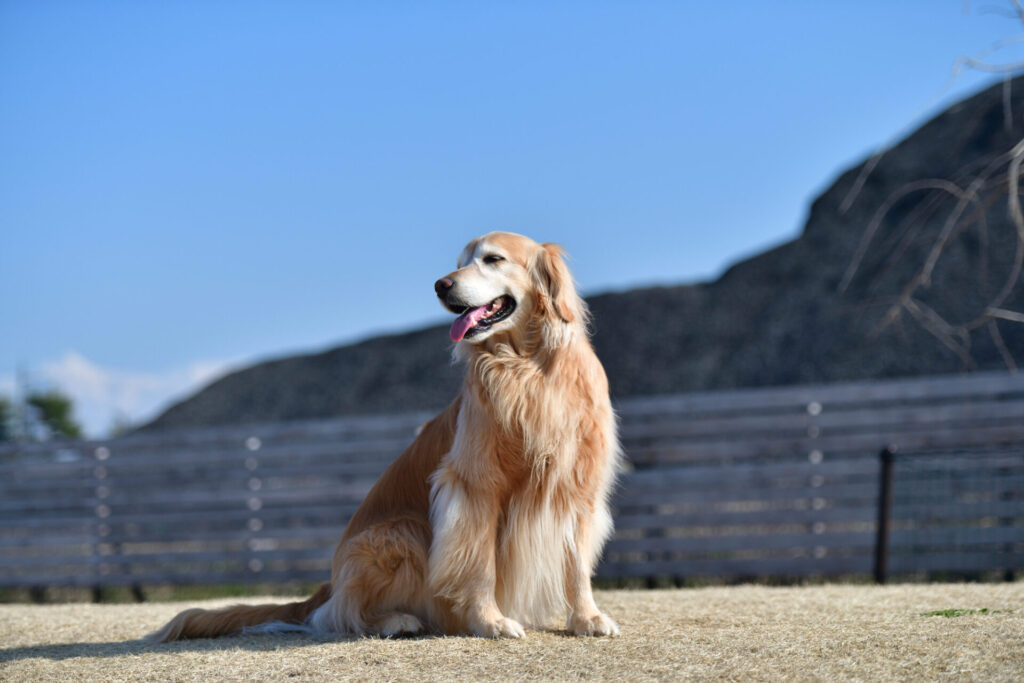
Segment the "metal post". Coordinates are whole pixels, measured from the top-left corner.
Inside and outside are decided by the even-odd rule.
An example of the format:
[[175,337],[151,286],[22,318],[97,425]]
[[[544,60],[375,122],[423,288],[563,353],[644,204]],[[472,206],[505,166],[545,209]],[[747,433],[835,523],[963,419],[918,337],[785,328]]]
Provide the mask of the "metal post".
[[884,584],[887,578],[891,523],[893,504],[893,492],[892,481],[895,446],[888,446],[880,452],[880,471],[878,511],[874,560],[874,579],[877,584]]

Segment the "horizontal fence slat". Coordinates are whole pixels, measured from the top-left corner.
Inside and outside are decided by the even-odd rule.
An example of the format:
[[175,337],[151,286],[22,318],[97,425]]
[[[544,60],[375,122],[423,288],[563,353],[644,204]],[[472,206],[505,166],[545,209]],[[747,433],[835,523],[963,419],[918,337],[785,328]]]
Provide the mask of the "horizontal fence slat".
[[860,432],[877,433],[881,426],[894,431],[905,430],[911,431],[927,429],[934,425],[993,426],[1018,423],[1024,419],[1024,402],[1016,403],[987,401],[966,405],[912,406],[885,409],[881,408],[861,408],[810,415],[806,412],[780,415],[758,415],[710,418],[704,417],[687,418],[679,415],[671,415],[652,421],[623,421],[621,436],[625,441],[668,438],[698,441],[708,439],[730,440],[739,442],[774,435],[789,435],[796,438],[806,436],[811,426],[828,435],[852,434]]
[[23,581],[0,575],[0,587],[43,586],[93,587],[98,586],[165,585],[183,586],[188,585],[246,584],[280,584],[294,582],[318,583],[326,580],[324,567],[306,568],[297,567],[285,570],[257,571],[246,569],[230,571],[206,569],[185,574],[151,571],[130,575],[116,574],[100,575],[64,574],[34,574]]
[[[828,532],[816,533],[809,531],[799,534],[774,532],[696,536],[625,538],[613,538],[606,547],[606,553],[645,552],[712,552],[738,550],[809,548],[839,548],[865,551],[874,548],[875,530],[858,532]],[[989,528],[975,528],[941,529],[932,531],[904,530],[892,532],[891,548],[904,551],[909,548],[941,547],[955,544],[966,548],[999,544],[1024,544],[1024,527],[993,527]]]
[[1024,393],[1024,380],[1020,376],[1007,373],[977,373],[970,376],[955,376],[920,378],[897,380],[876,380],[829,385],[762,388],[758,389],[717,391],[678,395],[669,395],[622,400],[617,403],[617,412],[625,418],[633,414],[647,415],[662,412],[708,414],[724,412],[743,412],[798,407],[805,409],[810,403],[817,403],[826,409],[832,404],[859,404],[932,400],[953,400],[1002,394],[1019,395]]
[[825,508],[816,510],[809,507],[805,509],[742,509],[722,511],[712,510],[697,510],[680,513],[657,514],[653,513],[615,515],[615,527],[620,530],[633,529],[646,529],[679,528],[694,526],[727,526],[757,523],[761,524],[828,523],[875,522],[877,511],[860,508]]
[[1015,552],[962,552],[938,554],[926,553],[903,555],[891,555],[889,561],[890,571],[898,573],[907,573],[923,571],[930,572],[977,572],[1024,568],[1024,548],[1019,547]]
[[717,559],[655,560],[641,562],[601,562],[595,574],[602,577],[721,577],[798,576],[849,574],[865,574],[871,571],[871,557],[866,555],[858,557],[827,557],[821,558],[807,557],[785,558]]
[[778,438],[766,437],[753,441],[732,441],[726,440],[667,443],[652,445],[626,445],[627,456],[635,466],[648,466],[710,462],[732,459],[746,460],[788,458],[803,459],[816,452],[828,457],[834,455],[863,457],[877,454],[884,446],[891,446],[899,452],[946,449],[950,450],[1024,443],[1024,423],[993,426],[980,426],[967,430],[945,427],[937,427],[917,432],[902,430],[880,430],[874,433],[860,433],[834,436],[828,435]]

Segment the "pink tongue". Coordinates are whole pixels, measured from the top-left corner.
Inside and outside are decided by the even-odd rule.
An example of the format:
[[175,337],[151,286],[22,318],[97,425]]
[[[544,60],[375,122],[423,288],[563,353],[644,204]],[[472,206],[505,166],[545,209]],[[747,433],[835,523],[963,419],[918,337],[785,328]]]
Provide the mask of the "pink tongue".
[[450,329],[450,337],[452,341],[457,342],[461,341],[467,332],[476,325],[478,321],[484,317],[489,305],[474,308],[467,311],[460,315],[453,323]]

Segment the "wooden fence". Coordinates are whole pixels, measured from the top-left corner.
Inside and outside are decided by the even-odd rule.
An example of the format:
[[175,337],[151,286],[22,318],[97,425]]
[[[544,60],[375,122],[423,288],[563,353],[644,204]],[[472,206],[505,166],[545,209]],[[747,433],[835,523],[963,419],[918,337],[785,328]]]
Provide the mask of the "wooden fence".
[[[881,549],[884,573],[933,572],[969,573],[1024,570],[1024,378],[1016,375],[980,374],[968,376],[695,394],[624,400],[617,404],[629,466],[615,492],[616,532],[597,571],[603,577],[737,577],[866,574],[876,570]],[[347,520],[384,467],[410,442],[426,413],[133,435],[112,441],[8,446],[0,448],[0,586],[228,583],[326,579],[333,549]],[[882,451],[893,453],[889,496],[881,495]]]
[[[603,576],[791,576],[887,573],[1012,571],[1024,567],[1024,375],[980,374],[976,375],[710,393],[632,400],[619,405],[624,445],[637,470],[624,477],[617,503],[616,533],[598,570]],[[878,547],[882,452],[893,453],[892,504],[883,520],[888,530],[886,547]],[[882,553],[885,567],[875,567]],[[925,483],[933,490],[923,496]]]

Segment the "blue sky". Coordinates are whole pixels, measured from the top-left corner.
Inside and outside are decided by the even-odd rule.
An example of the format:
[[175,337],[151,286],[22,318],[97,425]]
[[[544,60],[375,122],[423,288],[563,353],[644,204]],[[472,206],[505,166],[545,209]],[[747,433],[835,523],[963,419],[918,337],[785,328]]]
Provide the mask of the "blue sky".
[[138,420],[232,366],[445,320],[431,288],[470,237],[496,228],[563,243],[585,293],[708,279],[736,260],[797,235],[810,200],[850,165],[992,78],[970,73],[947,90],[953,60],[1020,30],[1014,21],[962,0],[907,2],[82,2],[4,1],[0,11],[0,392],[14,392],[18,373],[33,386],[58,386],[73,395],[92,434],[102,433],[116,414]]

